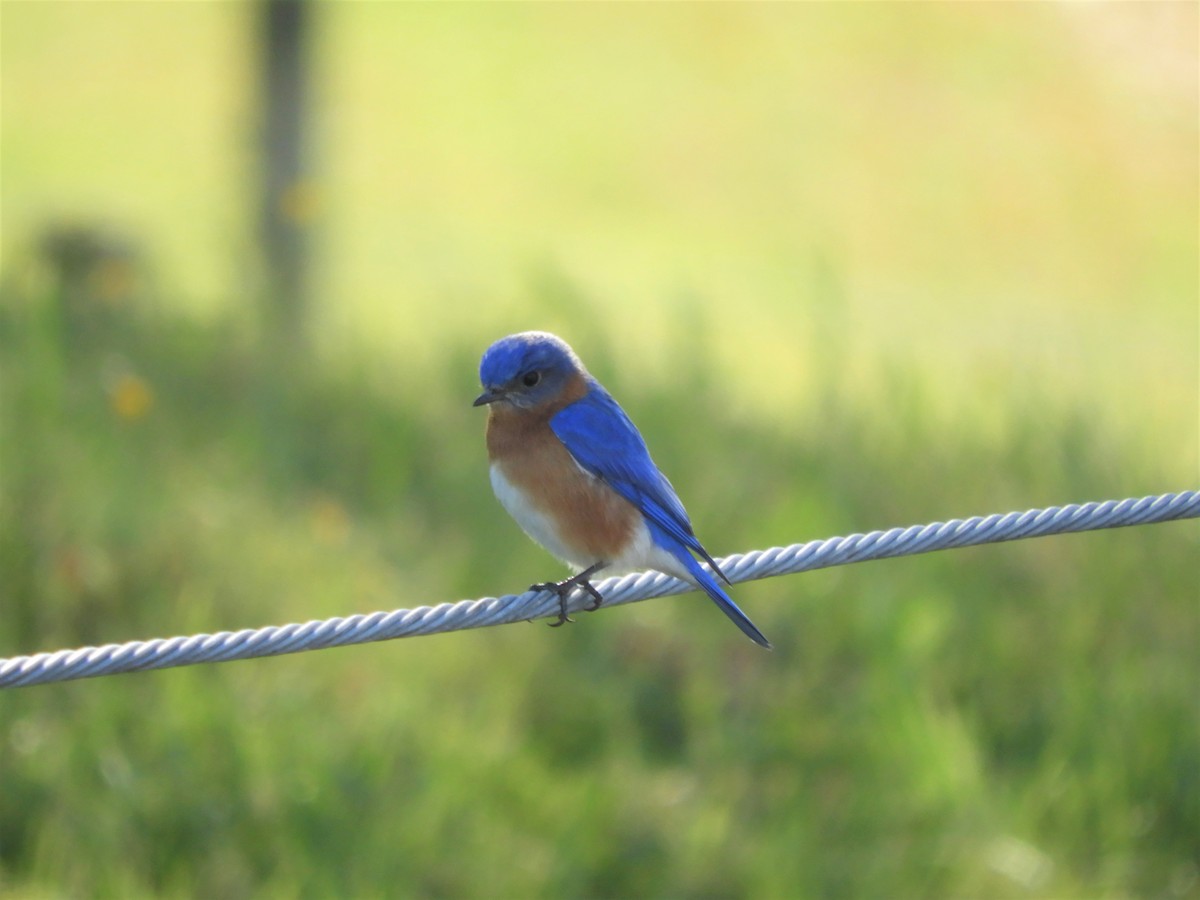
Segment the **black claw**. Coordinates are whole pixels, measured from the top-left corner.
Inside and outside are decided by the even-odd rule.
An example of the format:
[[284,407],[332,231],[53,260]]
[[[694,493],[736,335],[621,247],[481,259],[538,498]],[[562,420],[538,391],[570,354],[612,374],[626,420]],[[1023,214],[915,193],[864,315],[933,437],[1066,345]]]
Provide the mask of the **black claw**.
[[580,587],[594,599],[594,604],[585,608],[588,612],[597,610],[603,602],[603,595],[588,581],[591,575],[602,568],[607,564],[600,562],[573,576],[560,582],[547,582],[530,585],[530,591],[548,591],[557,595],[560,607],[557,621],[550,623],[550,627],[559,627],[567,622],[575,622],[567,613],[567,601],[574,587]]
[[590,606],[586,608],[586,611],[595,611],[599,609],[602,604],[604,599],[598,590],[590,582],[585,580],[580,585],[593,597],[595,602]]
[[567,613],[567,600],[574,585],[568,580],[560,583],[554,582],[537,583],[530,586],[531,591],[547,591],[555,593],[558,598],[560,607],[558,618],[555,622],[550,623],[550,627],[559,627],[567,622],[575,622]]

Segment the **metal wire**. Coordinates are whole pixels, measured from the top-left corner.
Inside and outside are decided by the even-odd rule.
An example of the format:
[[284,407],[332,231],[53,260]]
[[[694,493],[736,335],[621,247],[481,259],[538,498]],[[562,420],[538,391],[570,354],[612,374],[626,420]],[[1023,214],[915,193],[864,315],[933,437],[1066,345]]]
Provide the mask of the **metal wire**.
[[[558,614],[558,598],[549,592],[532,592],[279,626],[108,645],[0,659],[0,689],[138,671],[295,653],[316,649],[500,625]],[[717,561],[732,582],[741,582],[870,560],[1034,537],[1200,517],[1200,490],[1046,508],[850,535],[733,555]],[[607,607],[696,590],[692,585],[658,572],[643,572],[597,582]],[[569,610],[578,611],[591,604],[591,598],[577,590],[569,600]]]

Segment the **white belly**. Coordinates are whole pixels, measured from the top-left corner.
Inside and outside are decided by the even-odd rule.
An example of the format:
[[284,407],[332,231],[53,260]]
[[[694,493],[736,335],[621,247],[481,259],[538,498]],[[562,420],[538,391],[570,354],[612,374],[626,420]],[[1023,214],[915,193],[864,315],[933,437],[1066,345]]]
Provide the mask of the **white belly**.
[[581,569],[593,564],[597,561],[580,558],[577,551],[560,541],[551,518],[526,500],[525,495],[505,477],[498,464],[491,464],[490,469],[490,478],[495,495],[505,509],[526,534],[560,560]]
[[[550,516],[530,504],[522,493],[505,477],[498,464],[491,464],[490,479],[496,496],[502,505],[528,536],[558,558],[579,571],[601,561],[590,557],[586,552],[562,542]],[[654,543],[644,520],[639,516],[631,537],[623,550],[612,559],[606,559],[605,575],[651,568],[690,581],[686,571],[671,555]]]

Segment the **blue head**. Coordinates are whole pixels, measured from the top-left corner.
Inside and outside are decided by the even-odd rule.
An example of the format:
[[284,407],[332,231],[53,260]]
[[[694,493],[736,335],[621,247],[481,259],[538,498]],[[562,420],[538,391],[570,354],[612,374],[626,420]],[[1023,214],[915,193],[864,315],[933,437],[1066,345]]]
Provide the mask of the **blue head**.
[[568,384],[580,376],[586,377],[586,370],[571,348],[557,336],[544,332],[531,331],[508,336],[492,344],[483,355],[480,365],[480,379],[485,391],[473,402],[477,406],[499,402],[506,402],[523,409],[528,409],[557,398]]

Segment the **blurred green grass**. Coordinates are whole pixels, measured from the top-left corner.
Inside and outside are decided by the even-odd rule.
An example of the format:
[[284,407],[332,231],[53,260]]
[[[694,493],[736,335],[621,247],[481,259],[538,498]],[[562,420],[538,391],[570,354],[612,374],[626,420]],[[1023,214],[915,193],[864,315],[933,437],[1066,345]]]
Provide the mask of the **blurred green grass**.
[[[1188,895],[1196,888],[1197,783],[1196,523],[1179,523],[878,563],[739,587],[738,596],[777,644],[763,654],[696,595],[591,615],[562,632],[528,625],[384,645],[2,693],[0,697],[0,884],[10,894],[573,896],[1007,896]],[[0,326],[4,435],[0,552],[6,594],[0,644],[6,654],[179,633],[236,628],[516,590],[556,568],[501,513],[489,494],[473,394],[476,345],[450,345],[441,364],[381,389],[363,368],[309,365],[263,350],[233,327],[134,313],[111,325],[99,346],[62,328],[54,297],[7,297]],[[920,382],[894,372],[886,417],[838,387],[789,412],[799,433],[742,416],[688,340],[663,348],[675,363],[670,387],[634,383],[601,341],[585,346],[594,368],[629,405],[715,552],[1019,506],[1177,489],[1179,476],[1078,411],[1024,406],[1000,388],[984,398],[1006,416],[1005,441],[931,419]],[[564,292],[542,300],[569,314],[574,300]]]
[[[815,317],[835,318],[843,336],[835,371],[869,387],[880,354],[929,373],[958,404],[970,404],[975,382],[1031,371],[1061,396],[1107,399],[1102,413],[1122,419],[1131,407],[1190,465],[1200,451],[1193,423],[1177,415],[1198,382],[1196,284],[1197,11],[1191,4],[938,5],[710,4],[690,7],[545,5],[523,7],[321,4],[316,9],[314,178],[316,335],[328,349],[424,362],[454,339],[486,340],[529,324],[528,290],[545,272],[560,273],[594,300],[596,328],[619,345],[622,367],[661,376],[664,363],[653,350],[697,295],[725,312],[711,364],[755,389],[751,403],[796,403],[833,370],[789,351],[798,335],[809,346]],[[9,268],[48,217],[114,222],[144,243],[161,291],[194,315],[243,312],[258,283],[247,198],[255,196],[252,4],[48,3],[9,6],[2,31],[4,216],[0,256]],[[747,345],[779,359],[771,377],[738,357]],[[804,287],[831,276],[837,290],[815,298]]]
[[[1180,4],[639,7],[320,5],[318,296],[312,355],[288,353],[247,326],[257,286],[243,204],[250,191],[246,4],[5,4],[2,43],[3,276],[0,292],[0,655],[293,621],[513,591],[556,570],[491,500],[474,392],[478,353],[500,333],[537,325],[563,333],[639,422],[714,554],[977,513],[1195,487],[1198,443],[1195,7]],[[1194,896],[1198,890],[1197,523],[1180,523],[881,562],[739,587],[737,595],[778,646],[761,654],[697,595],[599,613],[561,631],[529,626],[0,693],[0,892],[6,895],[851,896]],[[64,289],[31,261],[47,222],[112,221],[134,251],[81,292]]]

